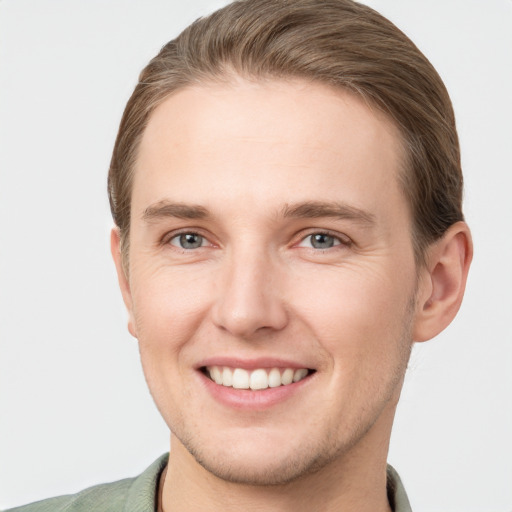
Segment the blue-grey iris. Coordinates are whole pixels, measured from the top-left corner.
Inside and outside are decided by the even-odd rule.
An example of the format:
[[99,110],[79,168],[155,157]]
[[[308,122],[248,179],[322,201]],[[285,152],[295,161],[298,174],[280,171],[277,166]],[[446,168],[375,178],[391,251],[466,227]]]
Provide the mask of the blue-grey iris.
[[185,249],[194,249],[202,246],[203,242],[203,237],[195,233],[186,233],[179,236],[179,242],[181,247]]
[[335,239],[331,236],[326,234],[319,233],[317,234],[311,235],[311,244],[314,248],[321,249],[327,249],[333,247],[335,243]]

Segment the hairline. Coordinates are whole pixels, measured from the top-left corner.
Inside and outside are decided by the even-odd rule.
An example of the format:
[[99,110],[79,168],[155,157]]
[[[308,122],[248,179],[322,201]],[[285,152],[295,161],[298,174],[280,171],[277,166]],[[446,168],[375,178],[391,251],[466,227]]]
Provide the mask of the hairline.
[[221,85],[230,86],[241,80],[257,83],[272,82],[279,82],[283,83],[299,81],[304,83],[319,84],[329,88],[335,92],[344,92],[364,103],[374,115],[384,117],[396,132],[398,146],[396,178],[400,189],[406,202],[410,220],[410,234],[416,266],[418,270],[426,265],[426,252],[429,244],[421,244],[418,235],[416,227],[412,199],[407,193],[409,174],[412,174],[413,148],[399,123],[389,113],[367,94],[358,87],[351,87],[347,84],[334,83],[317,77],[313,77],[298,73],[258,73],[236,70],[232,64],[218,66],[222,71],[205,74],[201,77],[193,76],[187,81],[180,84],[156,99],[147,111],[146,120],[132,147],[131,153],[132,157],[127,176],[129,188],[129,209],[130,215],[127,216],[128,224],[125,229],[120,229],[120,246],[122,263],[125,274],[129,275],[129,260],[131,219],[132,213],[131,203],[133,192],[134,176],[137,168],[140,146],[148,125],[156,109],[169,99],[184,90],[196,87],[207,88],[212,85]]

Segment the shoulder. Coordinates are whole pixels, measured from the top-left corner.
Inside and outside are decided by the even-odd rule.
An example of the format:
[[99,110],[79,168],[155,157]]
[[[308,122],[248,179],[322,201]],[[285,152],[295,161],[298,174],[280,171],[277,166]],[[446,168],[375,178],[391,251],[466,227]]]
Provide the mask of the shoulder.
[[84,490],[76,494],[56,497],[40,501],[12,509],[4,512],[75,512],[90,511],[113,512],[136,512],[154,511],[156,506],[158,484],[160,476],[167,462],[168,454],[159,458],[138,477],[124,479],[115,482],[97,485]]
[[391,508],[395,512],[411,512],[411,506],[403,484],[396,470],[392,466],[388,464],[387,469],[387,490],[388,498]]
[[84,490],[76,494],[64,496],[55,497],[12,509],[5,512],[58,512],[63,511],[70,512],[90,510],[101,510],[105,512],[122,511],[126,501],[127,493],[132,484],[135,479],[131,478],[106,484],[97,485]]

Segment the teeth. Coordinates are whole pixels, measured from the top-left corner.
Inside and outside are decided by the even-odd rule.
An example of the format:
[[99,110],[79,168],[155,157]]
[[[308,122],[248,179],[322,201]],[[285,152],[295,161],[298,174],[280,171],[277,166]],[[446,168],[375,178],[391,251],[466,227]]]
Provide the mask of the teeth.
[[308,372],[307,369],[299,369],[294,372],[293,381],[293,382],[297,382],[301,380],[306,376]]
[[256,369],[251,372],[244,369],[238,368],[212,366],[206,368],[207,372],[212,380],[217,384],[238,389],[242,389],[261,390],[269,388],[273,388],[298,382],[306,377],[309,373],[306,368],[296,369],[287,368],[281,371],[279,368],[265,369]]
[[293,381],[294,371],[291,369],[286,369],[283,373],[281,378],[282,380],[282,384],[285,385],[291,384]]
[[233,372],[228,368],[224,368],[222,372],[222,381],[217,384],[221,384],[227,386],[232,386],[233,384]]
[[218,384],[222,384],[223,383],[223,379],[220,371],[218,367],[213,367],[211,372],[210,375],[213,380]]
[[[232,387],[236,389],[249,389],[249,374],[246,370],[238,368],[234,370],[232,380]],[[223,385],[223,382],[219,383]]]
[[265,389],[268,388],[268,377],[267,372],[263,369],[257,369],[251,373],[250,380],[250,388],[253,390]]
[[268,384],[270,388],[278,387],[283,384],[282,383],[281,376],[279,369],[275,368],[274,368],[269,372],[268,379]]

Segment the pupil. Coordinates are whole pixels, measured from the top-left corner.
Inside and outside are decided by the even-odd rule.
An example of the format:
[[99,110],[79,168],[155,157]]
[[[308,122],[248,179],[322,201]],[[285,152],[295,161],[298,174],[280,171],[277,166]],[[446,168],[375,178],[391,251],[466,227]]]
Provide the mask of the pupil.
[[329,248],[333,247],[334,243],[334,241],[333,237],[325,234],[315,234],[312,238],[312,246],[316,248],[323,248],[321,249]]
[[200,247],[202,244],[202,237],[196,234],[190,233],[186,233],[188,234],[184,234],[180,235],[180,244],[183,248],[187,249],[191,249]]

